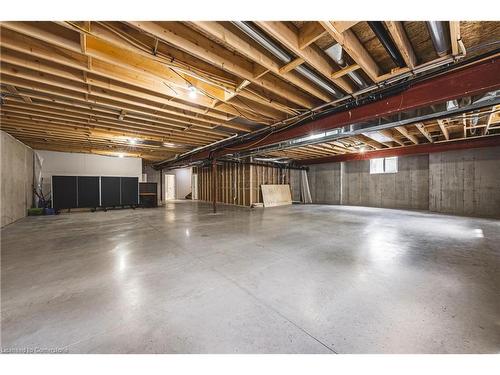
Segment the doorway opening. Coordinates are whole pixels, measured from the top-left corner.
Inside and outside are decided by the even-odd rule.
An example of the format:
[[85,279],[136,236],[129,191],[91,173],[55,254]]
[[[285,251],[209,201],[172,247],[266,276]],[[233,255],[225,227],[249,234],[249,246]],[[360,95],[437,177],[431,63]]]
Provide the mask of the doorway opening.
[[172,175],[168,174],[166,175],[165,176],[165,201],[171,200],[175,200],[175,175]]

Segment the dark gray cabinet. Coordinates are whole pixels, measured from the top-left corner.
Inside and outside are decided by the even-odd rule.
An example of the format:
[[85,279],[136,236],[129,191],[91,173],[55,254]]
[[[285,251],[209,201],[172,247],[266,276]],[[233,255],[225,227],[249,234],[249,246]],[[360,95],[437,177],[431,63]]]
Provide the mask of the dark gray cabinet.
[[121,177],[101,177],[101,207],[112,207],[121,205],[120,182]]
[[52,176],[52,192],[53,208],[58,209],[81,208],[87,208],[129,206],[136,207],[139,203],[139,183],[137,177],[120,177],[98,176]]
[[77,207],[82,208],[96,208],[100,206],[100,189],[99,191],[100,178],[95,176],[78,176],[77,179]]
[[121,177],[121,205],[136,205],[139,203],[138,200],[139,189],[138,184],[138,178],[130,177]]
[[52,202],[53,208],[58,209],[72,208],[77,207],[77,176],[52,176]]

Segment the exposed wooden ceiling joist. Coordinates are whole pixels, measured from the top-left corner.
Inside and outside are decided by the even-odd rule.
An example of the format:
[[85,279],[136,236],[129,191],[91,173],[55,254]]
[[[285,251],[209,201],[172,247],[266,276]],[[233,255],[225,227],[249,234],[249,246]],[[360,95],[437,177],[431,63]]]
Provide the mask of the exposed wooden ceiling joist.
[[321,24],[327,31],[344,49],[358,65],[362,68],[372,81],[378,82],[380,74],[380,70],[377,64],[352,31],[348,29],[343,31],[338,30],[335,25],[335,21],[322,21]]
[[416,127],[425,137],[431,144],[433,141],[433,139],[431,135],[427,129],[426,129],[424,124],[422,123],[419,123],[415,124]]
[[449,140],[449,132],[447,128],[446,127],[444,120],[440,119],[438,119],[437,122],[441,131],[443,134],[446,140]]
[[415,136],[409,133],[407,129],[406,128],[401,126],[398,126],[394,128],[400,132],[403,136],[410,140],[411,142],[415,144],[419,144],[418,138]]
[[459,42],[461,40],[460,29],[460,21],[451,21],[449,22],[450,34],[450,38],[452,50],[452,54],[453,56],[457,56],[458,55],[460,51]]
[[303,49],[313,43],[320,38],[326,34],[326,30],[317,22],[313,21],[308,21],[310,22],[305,22],[303,26],[299,29],[298,42],[298,48]]
[[282,74],[286,73],[291,71],[297,67],[303,64],[306,61],[302,58],[295,58],[295,59],[286,64],[279,69],[279,73]]
[[236,56],[215,43],[199,34],[197,35],[186,26],[171,22],[164,22],[160,24],[152,22],[146,22],[132,21],[127,23],[139,30],[154,36],[167,43],[176,47],[201,59],[213,64],[238,76],[264,88],[305,108],[309,108],[315,105],[305,94],[302,94],[276,79],[268,76],[264,76],[257,79],[254,76],[252,63]]
[[[107,77],[111,77],[118,81],[138,87],[144,87],[183,100],[184,104],[173,101],[169,104],[185,109],[192,110],[192,106],[184,103],[190,102],[210,108],[213,102],[210,96],[224,97],[227,93],[221,88],[213,88],[207,92],[205,90],[210,86],[199,79],[186,75],[179,74],[169,66],[127,49],[122,46],[116,46],[106,40],[90,36],[86,41],[94,46],[87,49],[88,55],[80,55],[70,49],[65,48],[63,53],[55,56],[57,62]],[[8,32],[2,39],[3,45],[11,49],[29,51],[34,55],[50,60],[51,51],[43,48],[35,43],[30,43],[28,37],[23,40],[9,38]],[[244,92],[243,96],[255,102],[253,106],[263,114],[278,110],[284,111],[284,107],[280,107],[275,103],[271,104],[266,100],[250,92]],[[217,109],[237,117],[243,110],[243,114],[249,108],[236,110],[232,107],[240,105],[236,102],[221,105]],[[194,99],[189,96],[189,85],[196,86],[199,90],[206,92],[208,96],[200,94]],[[47,43],[54,39],[46,33],[41,33],[37,37]],[[26,29],[22,26],[16,24],[14,28],[19,31]],[[261,122],[258,117],[251,117],[253,121]],[[93,56],[90,65],[87,60],[89,56]],[[262,105],[270,107],[267,111]],[[209,108],[207,114],[211,113]]]
[[[132,111],[127,112],[127,117],[120,121],[116,119],[118,112],[113,108],[96,104],[89,104],[85,101],[78,101],[56,96],[45,96],[39,93],[29,93],[35,102],[28,106],[22,106],[11,103],[13,98],[7,98],[4,107],[10,106],[19,108],[19,110],[26,110],[28,114],[33,109],[45,110],[49,109],[59,115],[63,115],[67,113],[82,115],[87,119],[100,119],[100,121],[111,121],[117,125],[136,125],[138,129],[145,128],[154,128],[167,131],[179,131],[184,133],[186,137],[195,136],[205,136],[209,137],[213,136],[222,138],[231,134],[224,131],[218,130],[205,125],[192,122],[187,122],[179,118],[170,118],[155,114],[149,114]],[[189,132],[185,131],[189,128]]]
[[[258,26],[293,59],[286,64],[228,22],[127,22],[111,21],[45,22],[2,22],[0,35],[1,87],[3,104],[0,110],[0,127],[33,146],[115,155],[118,150],[154,160],[221,140],[234,134],[253,131],[274,124],[286,124],[290,117],[334,99],[336,95],[325,84],[343,93],[354,94],[353,71],[378,83],[440,59],[422,52],[422,45],[428,45],[433,54],[432,42],[416,38],[420,22],[386,22],[386,26],[408,66],[394,71],[384,60],[386,53],[367,31],[367,24],[347,21],[303,22],[257,22]],[[451,140],[468,136],[499,133],[500,115],[488,114],[476,125],[453,118],[379,131],[387,140],[361,136],[278,151],[271,153],[301,159],[336,154],[357,152],[364,147],[381,148]],[[453,56],[460,57],[464,41],[468,57],[481,52],[471,48],[499,38],[500,27],[492,27],[493,23],[485,23],[488,37],[477,35],[480,23],[451,21],[449,25]],[[323,50],[338,41],[345,50],[348,66],[341,70]],[[299,66],[307,68],[312,75],[301,75]],[[129,139],[138,139],[140,144],[134,145]],[[312,74],[325,82],[320,83]]]
[[9,119],[24,115],[25,118],[36,119],[47,119],[47,121],[63,121],[67,122],[74,121],[85,126],[94,126],[103,127],[107,129],[125,130],[129,132],[149,133],[162,135],[164,139],[175,136],[179,139],[194,141],[201,136],[207,139],[217,140],[224,137],[216,132],[200,130],[192,130],[188,134],[181,128],[176,129],[169,126],[161,126],[156,123],[152,124],[145,122],[140,122],[133,118],[120,120],[101,114],[93,114],[89,116],[77,111],[63,111],[56,107],[51,107],[35,105],[29,107],[17,105],[9,101],[2,107],[2,115],[6,115]]
[[394,42],[398,48],[407,66],[412,70],[417,64],[417,59],[412,46],[408,38],[402,22],[396,21],[386,21],[385,23],[390,34]]
[[[133,86],[140,92],[139,97],[147,96],[146,89],[153,93],[161,93],[166,96],[172,96],[172,90],[161,82],[145,74],[133,74],[108,63],[94,59],[92,68],[87,70],[85,65],[83,68],[76,60],[71,64],[66,62],[64,67],[71,66],[74,71],[66,71],[62,70],[59,64],[59,71],[53,64],[55,62],[50,60],[50,56],[39,51],[31,54],[39,58],[27,56],[19,56],[18,53],[29,53],[17,44],[6,37],[2,39],[2,62],[8,62],[49,74],[54,74],[71,79],[99,86],[99,82],[103,82],[101,86],[110,87],[109,77],[116,79],[115,89],[120,89],[118,82]],[[229,106],[225,108],[220,108],[221,113],[217,115],[217,112],[198,108],[168,99],[164,104],[186,110],[209,116],[213,114],[220,119],[228,119],[227,116],[220,116],[224,110],[231,113],[233,117],[240,113]],[[86,74],[79,74],[73,69],[81,69]],[[90,80],[88,73],[96,74]],[[206,106],[210,105],[211,101],[204,103]],[[11,53],[8,51],[16,51],[16,53]],[[63,63],[60,61],[56,59],[57,63]],[[41,56],[44,60],[39,60]],[[131,90],[122,88],[121,90]],[[98,81],[100,76],[101,81]]]
[[404,142],[394,136],[393,132],[389,129],[383,129],[385,130],[380,130],[379,133],[388,138],[392,141],[402,146],[404,145]]
[[352,93],[355,89],[352,83],[344,77],[340,77],[336,79],[332,78],[332,75],[341,69],[336,67],[332,61],[321,51],[311,46],[299,48],[299,36],[298,32],[292,29],[283,22],[270,21],[268,22],[257,22],[258,25],[266,32],[277,40],[293,53],[297,56],[303,59],[310,65],[319,72],[327,79],[348,93]]
[[277,62],[263,53],[257,48],[237,35],[233,32],[217,22],[203,21],[191,22],[199,29],[208,35],[226,44],[251,60],[255,63],[261,65],[270,71],[281,76],[287,81],[306,91],[320,99],[327,102],[333,99],[319,89],[309,81],[294,73],[290,72],[297,66],[304,62],[297,59],[292,61],[290,65],[285,69]]
[[358,69],[360,69],[360,66],[357,64],[352,64],[332,74],[332,78],[335,79],[337,79]]
[[346,31],[358,23],[360,21],[330,21],[334,27],[335,27],[338,32],[342,33]]
[[16,87],[11,85],[6,85],[8,91],[14,95],[18,95],[19,96],[27,103],[32,103],[32,101],[30,97],[29,96],[20,94]]

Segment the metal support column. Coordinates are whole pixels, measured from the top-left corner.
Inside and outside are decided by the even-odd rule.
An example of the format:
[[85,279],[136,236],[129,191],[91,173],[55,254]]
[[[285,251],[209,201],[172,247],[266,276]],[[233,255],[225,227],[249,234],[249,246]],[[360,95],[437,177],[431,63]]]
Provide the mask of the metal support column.
[[212,188],[213,208],[213,212],[215,215],[216,211],[217,189],[217,162],[215,158],[213,158],[212,161]]

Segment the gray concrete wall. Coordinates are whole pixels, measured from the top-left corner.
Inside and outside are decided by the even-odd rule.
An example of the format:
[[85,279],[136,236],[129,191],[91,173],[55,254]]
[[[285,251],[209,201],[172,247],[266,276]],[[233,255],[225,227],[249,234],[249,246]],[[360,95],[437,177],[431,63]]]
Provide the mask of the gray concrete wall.
[[300,187],[300,175],[301,171],[292,169],[291,171],[290,169],[290,186],[292,198],[292,201],[297,201],[297,202],[301,200]]
[[500,217],[500,146],[490,148],[481,148],[432,154],[429,155],[430,194],[430,210],[440,212],[471,216]]
[[392,174],[369,174],[370,164],[369,160],[311,165],[308,175],[313,203],[338,204],[393,208],[428,209],[428,155],[418,155],[398,158],[398,173]]
[[0,131],[1,136],[0,145],[1,154],[0,159],[1,178],[0,181],[0,206],[1,218],[0,225],[3,227],[27,215],[27,209],[31,207],[33,199],[33,150],[3,131]]
[[321,164],[311,165],[308,174],[309,186],[313,203],[336,204],[340,204],[340,192],[341,188],[340,181],[340,177],[341,163],[327,163]]
[[380,207],[389,208],[398,208],[427,210],[429,207],[429,201],[428,197],[429,189],[429,182],[428,155],[417,155],[413,156],[401,157],[398,160],[398,173],[370,174],[370,161],[368,160],[345,162],[342,176],[343,180],[342,187],[342,204]]
[[401,157],[398,161],[398,174],[369,174],[369,160],[311,165],[308,175],[313,203],[338,204],[410,209],[416,209],[470,216],[500,217],[500,147],[492,147]]

